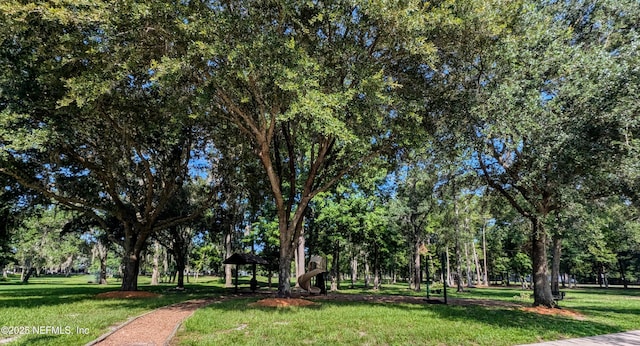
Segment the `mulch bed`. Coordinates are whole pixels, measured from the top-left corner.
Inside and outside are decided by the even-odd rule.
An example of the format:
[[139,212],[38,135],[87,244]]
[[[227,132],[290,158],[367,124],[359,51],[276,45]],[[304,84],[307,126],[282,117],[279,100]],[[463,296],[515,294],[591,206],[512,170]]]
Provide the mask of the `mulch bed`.
[[301,306],[305,306],[318,305],[311,301],[305,299],[297,298],[266,298],[252,303],[248,306],[269,307],[279,307],[277,308],[286,307]]
[[561,308],[563,309],[557,308],[550,308],[540,306],[536,307],[522,307],[520,310],[534,313],[544,315],[550,315],[568,317],[579,320],[584,320],[585,316],[578,312],[567,309]]
[[[424,297],[406,296],[374,295],[357,295],[333,293],[328,295],[324,295],[312,296],[296,298],[271,298],[263,299],[248,305],[262,307],[276,307],[309,306],[316,305],[323,300],[328,301],[349,301],[354,302],[358,301],[382,304],[398,304],[402,303],[415,304],[426,304]],[[542,315],[550,315],[567,317],[580,320],[584,320],[585,316],[578,312],[569,309],[549,308],[539,306],[533,307],[527,305],[498,300],[482,299],[450,298],[447,304],[455,306],[480,306],[488,308],[495,307],[501,308],[516,309]]]
[[162,295],[156,293],[143,291],[111,291],[102,293],[96,295],[96,298],[107,299],[126,299],[147,298],[154,298]]

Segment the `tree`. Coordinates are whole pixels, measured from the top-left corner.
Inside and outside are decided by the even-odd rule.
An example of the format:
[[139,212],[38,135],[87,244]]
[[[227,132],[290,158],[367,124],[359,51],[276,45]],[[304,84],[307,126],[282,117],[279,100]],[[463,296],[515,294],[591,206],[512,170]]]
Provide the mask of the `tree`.
[[491,222],[492,226],[488,230],[486,238],[488,243],[488,248],[487,253],[489,264],[489,269],[495,278],[501,277],[503,284],[509,284],[510,276],[514,273],[512,264],[517,253],[531,254],[530,231],[530,225],[528,221],[514,209],[509,205],[508,201],[493,191],[483,197],[489,201],[490,211],[493,216]]
[[[177,289],[181,290],[184,289],[184,273],[186,268],[189,263],[189,254],[193,252],[194,248],[194,238],[206,238],[207,229],[214,233],[219,232],[212,223],[213,216],[212,214],[213,210],[219,210],[221,202],[215,199],[221,195],[215,194],[213,198],[207,199],[210,204],[206,212],[199,212],[202,208],[200,196],[203,192],[206,186],[206,182],[201,179],[197,179],[196,181],[184,184],[174,197],[164,213],[163,217],[169,219],[174,218],[178,218],[185,215],[199,215],[197,217],[161,230],[152,235],[153,239],[163,246],[172,257],[175,262],[175,267],[170,276],[173,277],[177,272]],[[210,174],[216,177],[216,181],[215,191],[219,190],[221,185],[220,181],[222,178],[216,174],[218,169],[210,171]],[[201,246],[208,246],[211,244],[198,244]],[[199,265],[204,265],[204,262],[200,262]],[[158,253],[159,249],[156,248],[155,252]]]
[[602,280],[611,277],[617,280],[626,287],[629,282],[629,278],[634,276],[633,271],[633,258],[638,254],[640,235],[637,223],[638,216],[635,208],[629,208],[628,202],[617,197],[598,199],[587,205],[573,209],[577,217],[572,225],[580,230],[574,237],[570,237],[567,246],[569,253],[564,259],[570,269],[576,268],[578,273],[592,281],[595,276],[595,281],[603,285],[607,285],[608,280]]
[[365,226],[367,251],[369,255],[368,258],[373,263],[373,289],[378,290],[381,283],[381,278],[386,260],[398,247],[397,238],[392,230],[388,227],[387,220],[387,210],[375,201],[371,203],[364,220]]
[[45,202],[34,192],[23,188],[10,179],[0,175],[0,266],[3,272],[3,278],[6,277],[6,266],[15,261],[15,250],[12,244],[17,236],[16,231],[23,225],[23,221],[34,213],[37,213],[37,204]]
[[97,278],[96,280],[98,284],[105,285],[107,284],[107,262],[111,243],[106,238],[103,233],[96,238],[92,245],[92,259],[97,257],[99,265]]
[[[505,29],[474,53],[466,68],[452,71],[451,79],[458,78],[461,82],[455,86],[466,101],[456,110],[469,115],[469,122],[459,125],[475,154],[476,170],[489,186],[503,196],[519,213],[530,221],[535,305],[554,306],[547,274],[547,234],[544,228],[546,219],[553,212],[564,207],[568,194],[584,188],[613,166],[606,164],[613,158],[620,157],[620,147],[611,144],[623,137],[614,114],[618,95],[618,86],[624,83],[624,71],[617,58],[604,47],[593,42],[589,45],[575,43],[576,33],[562,19],[562,4],[552,3],[539,7],[523,2],[519,14],[505,16]],[[594,23],[592,30],[609,30]]]
[[18,230],[15,243],[17,263],[22,267],[22,282],[27,283],[33,273],[37,275],[45,271],[69,275],[74,266],[74,261],[82,255],[83,247],[83,241],[75,235],[65,232],[65,226],[71,219],[70,213],[50,206],[37,208],[37,212],[26,219]]
[[404,62],[413,57],[427,62],[433,49],[420,33],[424,19],[419,4],[390,4],[384,1],[328,4],[316,2],[281,1],[268,5],[258,1],[227,1],[202,7],[198,24],[192,29],[198,36],[183,59],[167,60],[159,76],[172,77],[176,66],[200,66],[199,74],[205,81],[204,91],[215,121],[234,125],[241,136],[246,136],[254,153],[263,166],[278,214],[280,245],[279,296],[290,296],[290,264],[301,231],[306,208],[316,195],[327,190],[347,173],[355,174],[366,161],[387,151],[397,143],[403,126],[413,121],[413,114],[402,109],[398,89],[403,80]]
[[267,203],[263,207],[263,213],[252,226],[252,228],[256,235],[256,241],[260,243],[262,249],[259,254],[264,259],[269,263],[264,266],[267,272],[268,282],[268,287],[271,288],[273,273],[278,271],[279,265],[279,246],[278,223],[274,208],[271,204]]
[[512,259],[511,263],[511,267],[512,271],[516,274],[518,279],[522,282],[523,288],[526,288],[526,278],[527,274],[531,272],[532,267],[531,258],[526,254],[518,251]]
[[[185,46],[180,29],[186,4],[167,5],[164,1],[122,1],[115,4],[97,1],[87,6],[77,6],[71,3],[27,3],[8,1],[0,6],[0,70],[0,129],[0,173],[70,209],[93,217],[107,232],[123,231],[123,236],[116,240],[123,246],[125,270],[121,290],[136,290],[140,254],[151,234],[195,217],[198,213],[165,218],[164,212],[172,199],[186,181],[201,173],[192,165],[194,156],[204,157],[207,144],[196,122],[197,110],[192,104],[193,90],[185,79],[159,85],[155,80],[154,63],[166,57],[183,55]],[[110,218],[118,220],[116,229],[111,228]]]
[[341,275],[341,262],[343,251],[347,246],[349,238],[349,234],[355,227],[355,220],[350,208],[345,188],[340,183],[331,193],[327,192],[319,194],[314,206],[317,211],[314,223],[315,227],[319,230],[315,246],[318,252],[326,255],[332,259],[331,264],[331,290],[335,291],[340,289]]
[[427,230],[429,223],[438,207],[436,189],[439,182],[439,177],[436,171],[438,167],[430,150],[411,153],[399,167],[396,174],[397,178],[397,194],[389,207],[389,212],[394,221],[406,236],[411,250],[407,252],[412,254],[413,269],[412,285],[415,291],[420,291],[420,287],[422,272],[421,258],[423,254],[423,249],[428,238]]
[[206,271],[210,271],[216,262],[218,263],[222,262],[222,258],[216,248],[213,244],[203,244],[197,244],[194,248],[191,259],[193,267],[196,277],[196,281],[200,272]]
[[34,273],[38,274],[45,263],[43,245],[48,241],[47,236],[47,232],[41,229],[35,217],[25,222],[24,226],[19,230],[17,239],[16,240],[16,262],[22,269],[20,281],[23,283],[28,283],[29,279]]

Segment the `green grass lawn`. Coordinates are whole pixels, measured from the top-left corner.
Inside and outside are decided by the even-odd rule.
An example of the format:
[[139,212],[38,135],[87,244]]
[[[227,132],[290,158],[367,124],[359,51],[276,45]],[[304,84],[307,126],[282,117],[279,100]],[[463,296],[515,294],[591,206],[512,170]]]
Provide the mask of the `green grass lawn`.
[[[15,337],[7,333],[17,331],[24,334],[8,345],[82,345],[95,339],[108,331],[110,327],[120,324],[130,318],[159,307],[190,299],[220,294],[221,289],[212,283],[201,280],[201,284],[188,284],[186,292],[178,292],[171,289],[176,285],[164,284],[157,286],[149,286],[149,278],[139,277],[140,290],[150,291],[162,294],[160,298],[128,299],[95,299],[96,294],[119,290],[119,283],[112,279],[112,284],[106,285],[87,284],[93,276],[75,276],[70,278],[60,277],[47,277],[31,278],[29,284],[23,285],[16,282],[0,282],[0,327],[12,328],[0,334],[0,340]],[[41,331],[41,334],[33,334]]]
[[[640,290],[602,289],[573,289],[567,291],[567,298],[560,303],[562,307],[582,313],[584,317],[580,319],[566,317],[541,315],[514,309],[496,307],[427,305],[423,304],[383,304],[359,302],[318,301],[320,305],[309,307],[275,308],[254,307],[247,305],[257,299],[247,299],[222,302],[199,310],[182,327],[174,344],[187,345],[278,345],[301,344],[380,345],[511,345],[619,332],[640,329]],[[504,300],[518,303],[531,304],[533,300],[527,297],[530,292],[512,288],[485,288],[463,293],[450,292],[451,297]],[[388,285],[378,294],[409,295],[425,295],[409,291],[405,285]],[[346,289],[343,293],[374,293],[357,286],[352,290]]]
[[[196,312],[182,327],[174,344],[184,345],[278,345],[301,344],[384,345],[511,345],[640,329],[640,290],[604,289],[571,289],[561,303],[562,307],[577,311],[585,315],[582,320],[556,316],[545,316],[518,310],[497,307],[428,305],[424,304],[389,304],[358,302],[320,301],[316,307],[268,308],[248,306],[259,298],[237,298],[213,304]],[[17,327],[62,327],[60,336],[51,329],[42,334],[23,335],[7,345],[83,345],[108,331],[110,327],[158,307],[189,299],[216,296],[227,293],[218,279],[202,278],[196,283],[187,284],[187,292],[175,292],[172,285],[149,286],[148,278],[140,277],[140,289],[162,294],[161,298],[133,299],[95,299],[96,294],[119,289],[117,281],[105,286],[86,283],[93,278],[87,276],[33,278],[28,285],[0,282],[0,326]],[[515,288],[490,288],[461,293],[450,292],[451,297],[503,300],[527,304],[532,303],[527,293]],[[359,285],[351,290],[346,283],[341,293],[356,294],[423,295],[425,291],[418,293],[412,292],[404,284],[384,285],[382,290],[374,292]],[[248,278],[243,278],[241,284],[248,288]],[[0,334],[0,342],[12,336]]]

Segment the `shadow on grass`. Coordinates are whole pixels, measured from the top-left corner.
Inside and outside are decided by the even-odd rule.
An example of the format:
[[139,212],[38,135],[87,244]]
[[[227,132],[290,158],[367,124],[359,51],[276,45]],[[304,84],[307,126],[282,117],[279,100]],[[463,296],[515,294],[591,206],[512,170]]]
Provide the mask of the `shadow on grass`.
[[99,294],[112,291],[118,291],[120,287],[113,285],[104,286],[98,285],[63,285],[57,284],[50,284],[16,285],[5,286],[0,289],[0,305],[5,308],[36,308],[44,306],[52,306],[75,303],[87,300],[102,300],[108,303],[111,299],[118,305],[126,304],[131,307],[157,307],[171,304],[181,301],[211,296],[217,296],[223,294],[225,290],[217,287],[193,284],[185,285],[186,290],[182,291],[174,290],[175,285],[139,286],[139,291],[153,292],[161,295],[161,297],[155,298],[116,299],[108,298],[102,299],[95,296]]
[[457,321],[466,321],[471,320],[500,328],[508,327],[513,328],[521,328],[530,330],[536,335],[545,333],[550,331],[565,335],[586,336],[614,333],[624,331],[620,328],[609,325],[591,321],[578,320],[566,317],[542,315],[535,313],[512,309],[496,309],[473,306],[438,306],[433,308],[440,318]]
[[587,305],[581,305],[578,309],[588,315],[591,313],[595,313],[606,316],[613,314],[623,314],[639,316],[640,314],[640,307],[620,307],[618,306],[614,307],[610,307]]
[[23,341],[28,343],[26,344],[31,344],[46,345],[54,343],[54,341],[59,337],[56,335],[52,334],[49,334],[45,335],[37,335],[39,336],[28,335],[28,340],[21,340],[19,339],[21,345]]
[[619,296],[636,297],[640,297],[640,289],[634,288],[625,289],[620,287],[602,288],[594,288],[584,287],[586,288],[566,289],[561,289],[569,294],[572,292],[587,294],[591,294],[605,296]]
[[507,299],[513,299],[513,297],[522,293],[533,294],[533,290],[525,290],[514,288],[471,288],[464,292],[459,293],[455,291],[455,287],[454,289],[448,288],[452,296],[457,297],[463,298],[471,296],[474,297],[490,299],[498,299],[502,300]]
[[[380,315],[392,314],[391,310],[413,313],[417,316],[424,315],[424,318],[440,319],[450,321],[457,325],[474,322],[494,328],[512,328],[528,330],[532,335],[541,335],[555,332],[559,335],[568,335],[579,337],[621,332],[625,330],[618,327],[592,321],[578,320],[566,317],[542,315],[515,309],[474,306],[463,306],[397,303],[376,303],[357,301],[346,301],[320,300],[318,305],[299,307],[276,308],[253,306],[249,304],[255,302],[258,298],[244,298],[224,301],[201,308],[205,310],[211,310],[232,311],[243,314],[248,314],[256,310],[278,315],[290,315],[312,311],[320,311],[338,308],[360,308],[364,309],[373,308],[381,310]],[[630,313],[630,311],[620,311],[620,313]]]

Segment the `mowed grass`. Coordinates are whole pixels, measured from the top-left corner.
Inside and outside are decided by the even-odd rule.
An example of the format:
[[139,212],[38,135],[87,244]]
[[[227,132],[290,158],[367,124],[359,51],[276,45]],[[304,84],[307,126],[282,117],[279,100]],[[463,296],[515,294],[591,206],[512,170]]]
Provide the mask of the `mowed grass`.
[[218,304],[202,309],[186,322],[176,341],[179,345],[291,345],[295,344],[366,345],[432,345],[510,344],[527,338],[528,328],[521,328],[517,322],[525,323],[528,316],[506,311],[495,311],[488,313],[483,309],[429,305],[397,304],[387,305],[358,302],[339,302],[323,301],[318,307],[261,308],[247,306],[248,301],[232,301]]
[[[495,307],[412,304],[388,304],[364,302],[318,301],[318,305],[309,307],[273,308],[258,307],[248,305],[260,298],[244,297],[233,298],[217,278],[200,278],[199,282],[187,284],[187,292],[177,292],[171,289],[174,285],[149,286],[148,278],[140,277],[140,290],[160,293],[160,298],[132,299],[97,299],[96,294],[119,289],[118,281],[106,286],[86,283],[93,278],[86,276],[33,278],[28,285],[0,282],[0,326],[21,327],[70,327],[70,334],[60,334],[49,330],[42,334],[21,335],[7,345],[84,345],[129,319],[159,307],[190,299],[226,295],[227,299],[199,310],[185,322],[172,345],[277,345],[304,344],[361,345],[510,345],[610,333],[640,329],[640,290],[604,289],[578,289],[566,290],[567,296],[560,306],[582,313],[583,319],[541,315],[514,309]],[[512,301],[529,305],[533,302],[527,295],[532,292],[511,288],[485,288],[457,294],[450,290],[450,297]],[[404,284],[387,284],[379,291],[366,290],[360,282],[353,290],[345,283],[340,293],[402,295],[424,296],[424,292],[413,292]],[[242,278],[241,283],[243,289],[248,288],[248,278]],[[0,335],[1,343],[16,335]],[[265,278],[258,278],[262,286],[266,285]]]
[[157,298],[117,299],[100,299],[95,296],[100,293],[119,290],[119,283],[114,280],[108,285],[88,284],[92,276],[76,276],[71,278],[59,277],[42,277],[30,279],[30,284],[24,285],[14,282],[0,282],[0,327],[5,327],[0,335],[0,344],[9,339],[14,340],[8,345],[83,345],[97,338],[108,331],[110,327],[116,326],[131,318],[156,308],[186,300],[215,295],[217,287],[206,283],[186,285],[187,289],[184,293],[170,289],[176,285],[166,284],[158,286],[149,286],[149,278],[139,277],[139,289],[162,294]]
[[[454,306],[419,304],[386,304],[362,302],[343,302],[319,300],[317,306],[304,307],[271,308],[250,306],[258,298],[227,301],[211,305],[196,312],[181,328],[173,344],[180,345],[262,345],[317,344],[362,345],[512,345],[612,333],[630,330],[640,329],[640,291],[615,289],[604,290],[590,289],[567,289],[567,299],[561,302],[561,307],[584,314],[579,318],[543,315],[511,308],[471,306]],[[515,302],[530,305],[533,300],[525,296],[532,292],[517,289],[485,288],[463,293],[450,292],[451,298],[493,299]],[[400,285],[390,285],[382,290],[378,294],[399,294],[416,295]],[[342,293],[373,293],[357,288]]]

